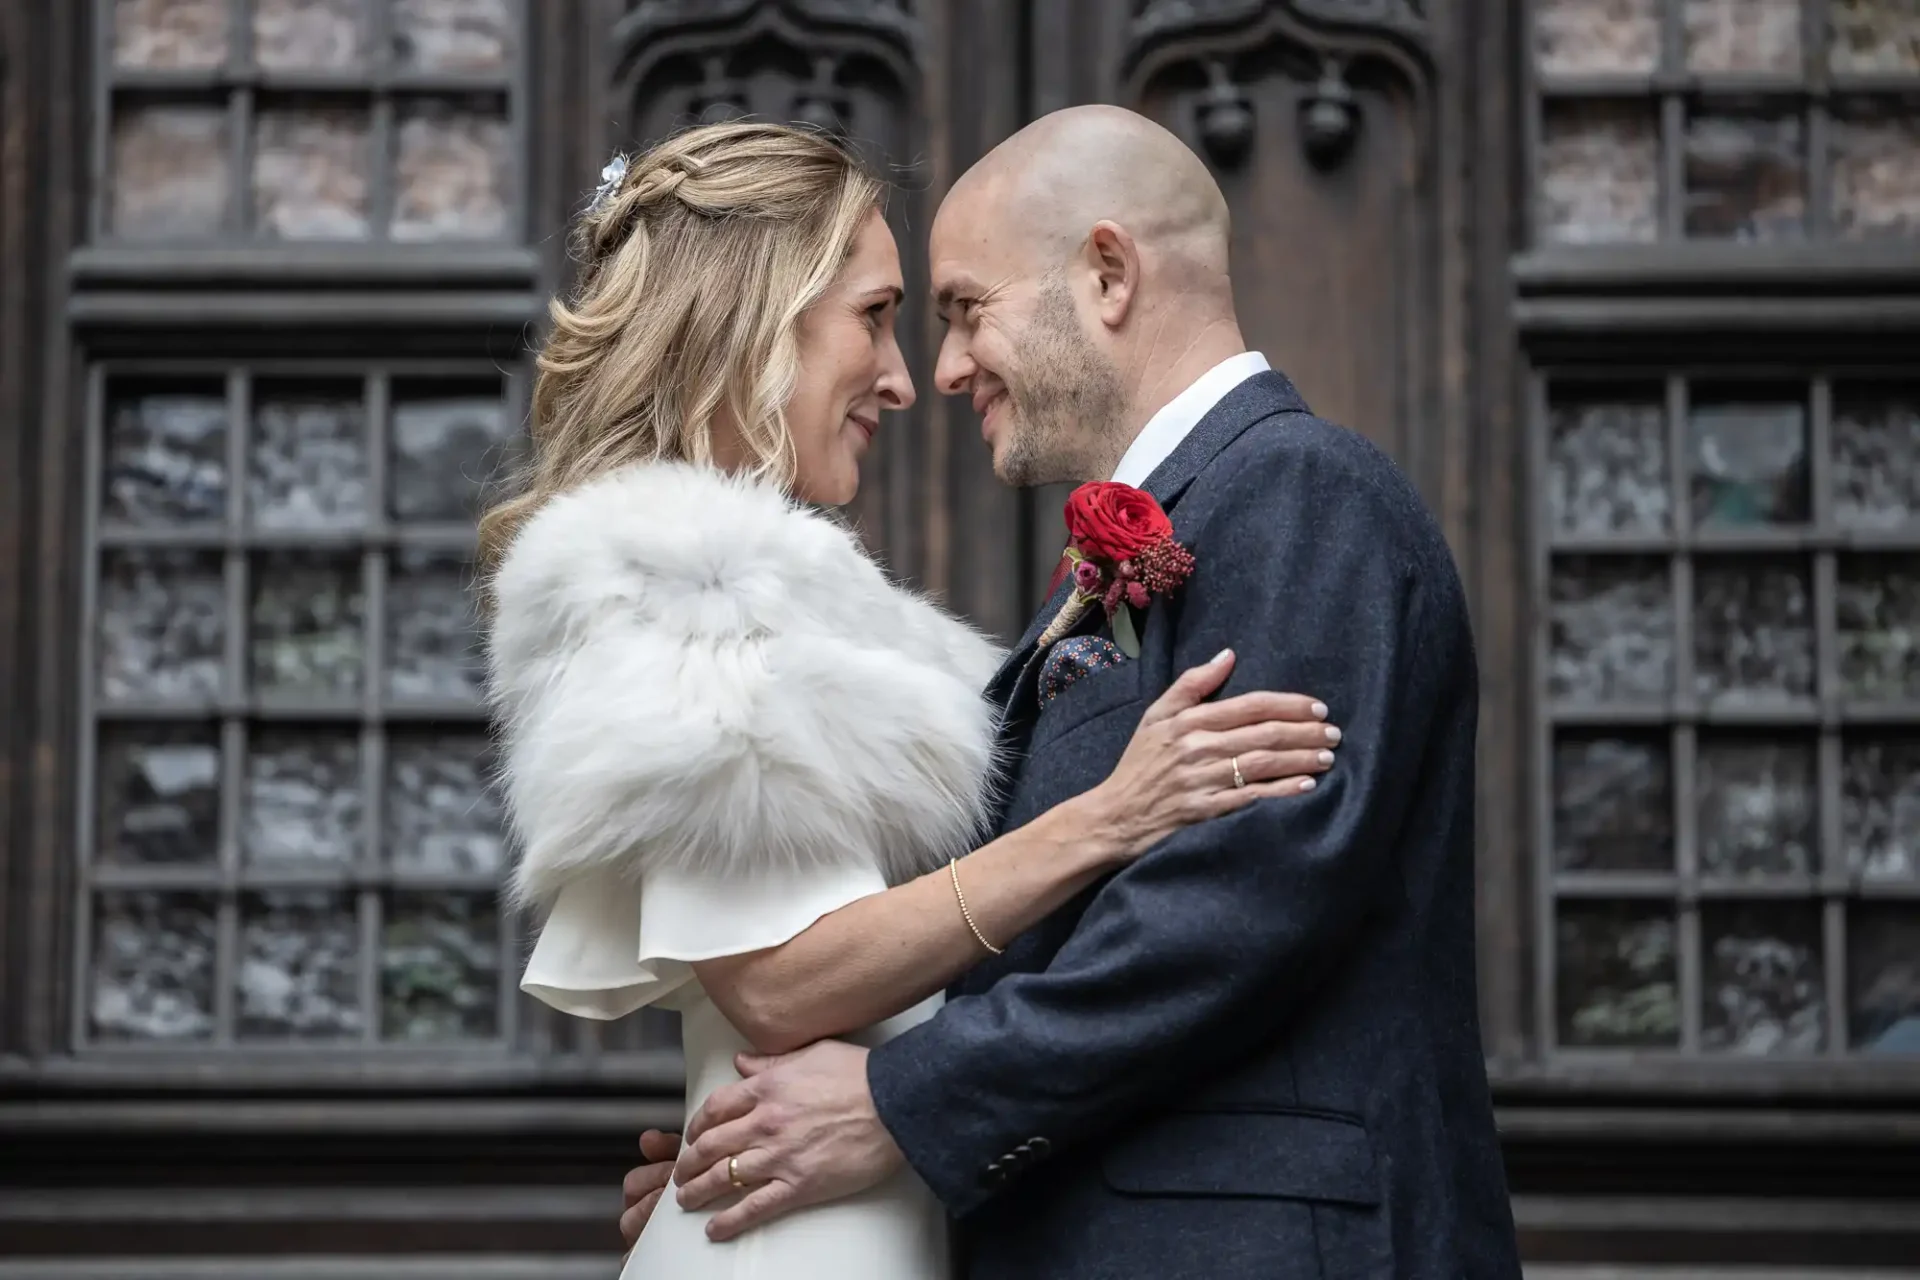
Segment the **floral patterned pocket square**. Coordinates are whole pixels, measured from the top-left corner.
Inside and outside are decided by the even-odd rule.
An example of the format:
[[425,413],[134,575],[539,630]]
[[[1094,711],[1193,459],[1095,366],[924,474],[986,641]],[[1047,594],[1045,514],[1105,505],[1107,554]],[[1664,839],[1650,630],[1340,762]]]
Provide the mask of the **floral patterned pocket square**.
[[1040,704],[1044,707],[1078,680],[1090,674],[1116,667],[1128,660],[1114,642],[1101,636],[1081,635],[1068,637],[1057,642],[1050,648],[1040,670],[1038,684]]

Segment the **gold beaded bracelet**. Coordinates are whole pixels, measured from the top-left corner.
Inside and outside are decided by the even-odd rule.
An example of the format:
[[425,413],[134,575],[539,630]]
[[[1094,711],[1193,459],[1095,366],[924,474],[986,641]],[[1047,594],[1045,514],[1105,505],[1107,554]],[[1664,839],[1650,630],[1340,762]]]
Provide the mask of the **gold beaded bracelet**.
[[959,882],[957,870],[957,859],[950,859],[949,868],[954,891],[963,919],[977,941],[990,953],[997,956],[1003,954],[1003,949],[995,946],[985,938],[975,921],[967,904]]

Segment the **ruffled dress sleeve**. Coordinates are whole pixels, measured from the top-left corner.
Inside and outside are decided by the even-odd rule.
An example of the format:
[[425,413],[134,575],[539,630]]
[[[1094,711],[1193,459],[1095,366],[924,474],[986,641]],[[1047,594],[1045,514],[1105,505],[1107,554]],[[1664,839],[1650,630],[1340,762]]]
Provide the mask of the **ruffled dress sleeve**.
[[606,870],[572,881],[559,892],[524,971],[520,988],[553,1008],[580,1017],[610,1021],[652,1004],[676,1009],[696,991],[691,963],[767,949],[787,942],[833,911],[888,887],[877,867],[850,866],[799,870],[762,870],[735,878],[679,868],[648,872],[637,881]]

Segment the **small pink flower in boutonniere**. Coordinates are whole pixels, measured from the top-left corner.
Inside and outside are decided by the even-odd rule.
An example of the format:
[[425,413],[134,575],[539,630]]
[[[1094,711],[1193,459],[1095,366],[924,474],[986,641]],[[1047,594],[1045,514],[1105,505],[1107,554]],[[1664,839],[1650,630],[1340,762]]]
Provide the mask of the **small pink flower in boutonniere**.
[[1173,538],[1172,524],[1156,500],[1140,489],[1120,483],[1099,482],[1082,485],[1069,497],[1064,511],[1071,542],[1066,553],[1073,566],[1074,593],[1044,631],[1039,642],[1042,649],[1059,639],[1097,602],[1113,625],[1115,644],[1129,656],[1138,657],[1140,645],[1131,610],[1145,609],[1153,598],[1170,593],[1183,583],[1194,567],[1193,556]]

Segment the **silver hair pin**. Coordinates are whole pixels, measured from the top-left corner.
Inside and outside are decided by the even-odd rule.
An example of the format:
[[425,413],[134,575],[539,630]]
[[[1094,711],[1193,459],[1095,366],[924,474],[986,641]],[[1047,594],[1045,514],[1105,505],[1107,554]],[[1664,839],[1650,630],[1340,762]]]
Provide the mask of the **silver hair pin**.
[[588,212],[592,213],[600,211],[619,188],[627,172],[628,160],[624,154],[616,154],[602,170],[600,175],[601,183],[596,189],[588,205]]

